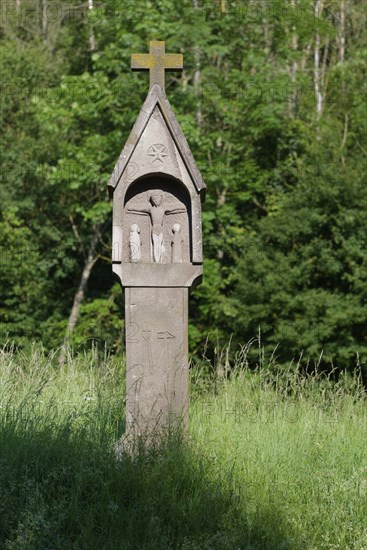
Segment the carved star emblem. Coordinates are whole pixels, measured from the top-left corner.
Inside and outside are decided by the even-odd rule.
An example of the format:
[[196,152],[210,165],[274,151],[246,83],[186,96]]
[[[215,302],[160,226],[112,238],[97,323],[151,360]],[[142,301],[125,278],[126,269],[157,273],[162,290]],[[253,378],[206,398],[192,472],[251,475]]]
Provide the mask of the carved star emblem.
[[153,163],[157,161],[164,163],[163,159],[168,156],[167,148],[162,144],[153,144],[148,150],[148,155],[152,157],[154,157],[152,161]]

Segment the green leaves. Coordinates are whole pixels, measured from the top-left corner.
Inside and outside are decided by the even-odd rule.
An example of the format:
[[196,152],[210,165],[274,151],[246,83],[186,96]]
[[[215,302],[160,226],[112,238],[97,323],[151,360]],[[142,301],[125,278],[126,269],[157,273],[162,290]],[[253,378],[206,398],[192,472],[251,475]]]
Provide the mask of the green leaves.
[[[205,266],[203,284],[191,294],[190,336],[193,353],[200,355],[209,330],[227,341],[231,334],[242,344],[258,333],[259,325],[269,350],[279,343],[279,360],[283,363],[303,353],[304,361],[313,360],[323,348],[325,361],[353,369],[356,350],[363,361],[366,345],[366,227],[363,147],[365,143],[365,63],[363,36],[363,15],[359,3],[345,3],[345,29],[341,25],[341,3],[326,3],[318,19],[309,0],[281,3],[145,1],[123,5],[116,0],[107,0],[89,9],[49,22],[48,35],[42,25],[23,28],[16,9],[2,27],[0,53],[2,73],[0,125],[4,144],[1,154],[1,176],[3,209],[1,242],[10,261],[2,280],[7,326],[27,318],[36,327],[29,337],[49,335],[50,346],[59,344],[96,224],[103,223],[96,253],[100,256],[92,271],[76,339],[95,333],[94,320],[101,317],[100,337],[114,343],[117,338],[117,311],[109,261],[111,208],[105,185],[148,91],[148,75],[130,71],[130,54],[147,51],[149,39],[165,39],[167,52],[184,53],[184,72],[166,72],[166,91],[208,187],[203,216]],[[317,121],[315,94],[315,33],[320,37],[320,71],[323,112]],[[14,254],[18,244],[36,250],[18,262]],[[91,29],[97,46],[90,51]],[[344,31],[345,51],[341,53],[341,37]]]
[[366,212],[360,208],[360,200],[364,193],[364,185],[341,167],[338,172],[334,163],[335,171],[332,180],[326,166],[327,178],[319,177],[325,174],[324,167],[320,163],[320,171],[310,188],[308,174],[304,175],[295,189],[279,199],[277,212],[259,221],[255,243],[259,256],[255,262],[244,243],[245,254],[237,271],[237,278],[231,300],[237,304],[237,331],[250,337],[261,327],[266,347],[270,351],[280,342],[279,361],[288,361],[302,353],[304,363],[317,361],[321,352],[324,352],[324,362],[344,369],[354,367],[357,352],[363,365],[367,359],[367,345],[366,332],[362,327],[365,322],[367,306],[366,281],[367,253],[357,243],[367,239]]

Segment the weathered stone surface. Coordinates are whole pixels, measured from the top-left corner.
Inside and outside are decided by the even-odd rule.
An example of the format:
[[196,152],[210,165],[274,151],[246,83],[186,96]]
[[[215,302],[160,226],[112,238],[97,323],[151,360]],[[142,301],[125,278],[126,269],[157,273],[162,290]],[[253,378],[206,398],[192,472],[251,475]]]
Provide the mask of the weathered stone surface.
[[140,112],[128,139],[117,161],[109,181],[108,186],[110,193],[115,189],[121,178],[128,184],[138,177],[139,165],[130,163],[131,156],[156,107],[158,107],[163,117],[164,121],[177,148],[180,152],[184,163],[189,174],[198,192],[205,191],[206,187],[187,142],[170,104],[161,87],[156,84],[150,90]]
[[201,203],[205,186],[185,138],[164,92],[164,74],[166,67],[178,68],[183,59],[165,54],[164,43],[153,42],[149,54],[134,54],[132,61],[134,68],[150,68],[151,89],[125,146],[117,162],[108,185],[113,198],[113,239],[112,262],[113,272],[125,289],[126,351],[127,372],[126,379],[126,436],[138,434],[148,436],[157,429],[164,428],[179,421],[187,422],[188,400],[188,353],[187,332],[188,289],[202,281],[202,248]]
[[122,263],[113,266],[116,274],[124,287],[186,287],[188,288],[197,286],[201,282],[202,276],[202,266],[186,264],[154,264],[150,265],[146,264]]
[[150,41],[150,54],[132,54],[131,59],[131,68],[137,70],[144,70],[149,69],[150,73],[150,88],[155,84],[160,85],[164,90],[165,70],[175,70],[183,68],[183,54],[165,54],[165,41]]
[[[157,189],[166,194],[165,199],[173,201],[174,197],[186,205],[188,218],[190,235],[191,263],[202,264],[201,195],[202,187],[198,188],[197,182],[203,185],[200,174],[197,170],[191,170],[197,179],[194,180],[187,168],[190,159],[186,157],[185,149],[181,149],[180,143],[176,144],[159,107],[151,110],[150,119],[146,122],[144,130],[134,142],[134,149],[129,152],[129,162],[120,164],[120,159],[115,168],[115,175],[111,177],[109,188],[113,189],[114,203],[125,204],[136,193]],[[113,217],[113,235],[114,261],[122,261],[126,256],[126,239],[122,234],[129,231],[125,208],[114,208]],[[119,180],[117,187],[113,187],[111,183],[115,178]],[[136,224],[144,223],[141,218],[133,220]],[[121,244],[124,248],[117,252],[117,243]],[[172,223],[180,223],[179,217],[174,219]],[[146,198],[146,194],[139,200],[143,203]],[[182,227],[182,236],[184,237],[185,227]],[[160,87],[156,86],[155,91]]]
[[127,288],[125,292],[126,354],[126,433],[148,434],[152,431],[178,421],[187,422],[188,398],[187,326],[188,288]]

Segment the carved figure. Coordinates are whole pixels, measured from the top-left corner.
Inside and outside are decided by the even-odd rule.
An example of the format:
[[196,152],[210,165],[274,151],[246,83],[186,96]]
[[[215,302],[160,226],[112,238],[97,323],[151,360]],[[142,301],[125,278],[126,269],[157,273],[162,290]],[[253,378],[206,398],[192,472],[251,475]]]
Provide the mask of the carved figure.
[[132,224],[130,228],[129,241],[130,254],[130,258],[131,262],[137,262],[141,261],[141,248],[140,231],[140,227],[136,224]]
[[182,263],[183,250],[182,246],[183,240],[181,233],[181,228],[180,224],[177,223],[173,225],[172,230],[173,234],[173,238],[171,243],[172,253],[171,260],[172,258],[172,263]]
[[163,198],[163,193],[159,192],[151,192],[149,195],[149,199],[150,205],[146,208],[140,210],[128,208],[126,211],[140,215],[149,215],[151,222],[151,236],[153,248],[153,261],[157,263],[162,262],[163,253],[165,252],[163,234],[163,227],[165,216],[167,215],[186,212],[186,208],[181,208],[169,209],[165,206]]

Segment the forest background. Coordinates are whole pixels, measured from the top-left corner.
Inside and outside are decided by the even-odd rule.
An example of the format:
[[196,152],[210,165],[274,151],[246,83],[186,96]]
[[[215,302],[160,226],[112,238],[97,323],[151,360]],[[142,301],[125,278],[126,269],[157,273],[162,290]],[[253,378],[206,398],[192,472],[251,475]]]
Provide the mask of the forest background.
[[106,185],[116,160],[130,132],[148,90],[148,75],[130,71],[130,53],[147,53],[149,39],[165,40],[167,53],[184,53],[184,72],[166,75],[166,92],[208,187],[203,217],[205,263],[203,284],[194,291],[190,300],[190,352],[197,359],[231,340],[232,349],[258,338],[264,354],[281,366],[293,361],[306,368],[361,370],[367,379],[367,196],[365,179],[366,107],[365,6],[358,0],[221,1],[171,0],[128,2],[105,0],[79,3],[60,0],[8,0],[1,3],[0,54],[1,76],[1,103],[0,332],[1,344],[14,343],[17,349],[26,349],[34,342],[41,342],[46,350],[67,344],[80,351],[96,342],[112,353],[123,353],[123,294],[111,274],[111,208]]

